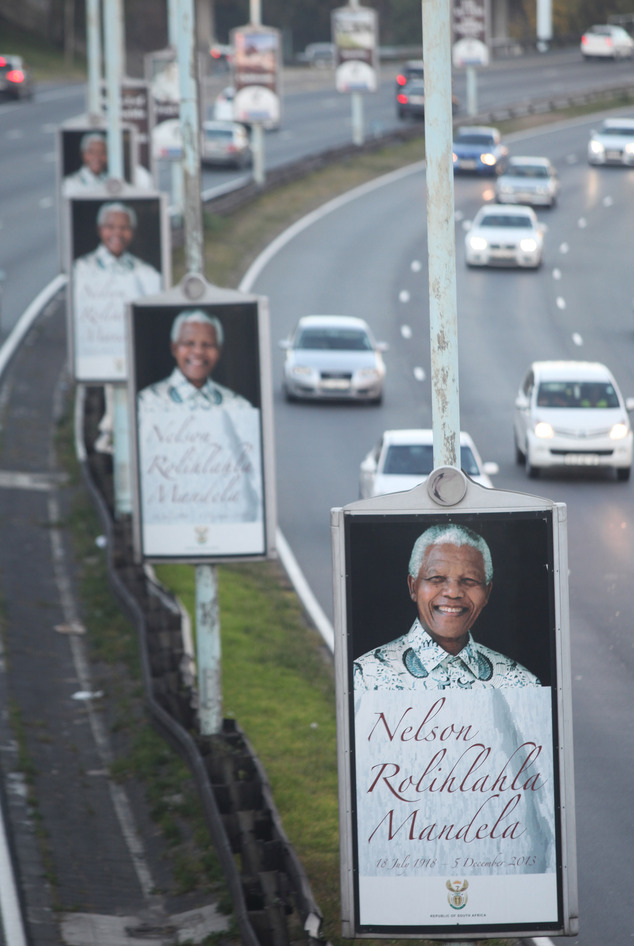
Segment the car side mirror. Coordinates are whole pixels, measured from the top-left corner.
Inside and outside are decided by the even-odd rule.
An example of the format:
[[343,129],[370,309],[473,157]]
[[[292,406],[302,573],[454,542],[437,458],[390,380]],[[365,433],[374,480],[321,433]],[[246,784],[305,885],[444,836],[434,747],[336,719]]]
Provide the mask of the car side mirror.
[[361,473],[368,474],[375,473],[377,468],[376,462],[372,454],[365,457],[360,466]]
[[469,231],[472,227],[472,221],[464,221],[463,224],[463,228],[465,231]]
[[515,407],[519,410],[527,410],[529,406],[529,399],[523,394],[519,394],[516,398],[515,403]]
[[283,350],[288,350],[290,347],[290,341],[287,339],[283,339],[278,342],[279,348]]
[[629,397],[625,399],[625,404],[627,412],[634,411],[634,397]]
[[376,343],[376,350],[383,353],[388,351],[389,347],[388,343],[382,341]]
[[499,465],[494,461],[484,461],[483,464],[483,469],[486,474],[490,476],[498,475],[499,471]]

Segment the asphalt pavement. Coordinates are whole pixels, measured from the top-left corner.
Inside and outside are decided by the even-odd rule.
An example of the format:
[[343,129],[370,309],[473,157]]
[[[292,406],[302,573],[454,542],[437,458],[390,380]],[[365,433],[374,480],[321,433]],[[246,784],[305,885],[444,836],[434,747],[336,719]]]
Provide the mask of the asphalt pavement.
[[63,289],[48,302],[27,332],[0,379],[0,618],[2,622],[2,652],[0,666],[0,768],[5,806],[10,816],[9,838],[17,868],[25,922],[23,936],[7,932],[6,905],[2,904],[4,939],[10,946],[23,941],[32,946],[66,943],[70,946],[118,946],[141,941],[162,946],[187,939],[193,943],[226,928],[227,918],[218,914],[208,892],[177,895],[164,840],[150,818],[141,787],[127,782],[125,789],[111,778],[109,767],[118,750],[111,691],[126,685],[120,671],[93,662],[90,650],[90,614],[83,614],[76,595],[76,562],[66,522],[75,491],[83,486],[68,482],[55,457],[54,442],[57,424],[75,391],[66,366],[65,295]]

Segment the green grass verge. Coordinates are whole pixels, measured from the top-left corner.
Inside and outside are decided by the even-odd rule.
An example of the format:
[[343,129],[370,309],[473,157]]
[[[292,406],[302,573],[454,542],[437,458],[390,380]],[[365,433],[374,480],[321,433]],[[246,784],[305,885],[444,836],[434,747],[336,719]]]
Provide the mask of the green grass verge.
[[33,77],[36,82],[47,81],[77,81],[86,79],[86,63],[82,57],[76,55],[71,62],[66,62],[63,53],[53,47],[49,41],[36,35],[9,22],[0,15],[0,53],[19,55],[23,56],[33,73]]

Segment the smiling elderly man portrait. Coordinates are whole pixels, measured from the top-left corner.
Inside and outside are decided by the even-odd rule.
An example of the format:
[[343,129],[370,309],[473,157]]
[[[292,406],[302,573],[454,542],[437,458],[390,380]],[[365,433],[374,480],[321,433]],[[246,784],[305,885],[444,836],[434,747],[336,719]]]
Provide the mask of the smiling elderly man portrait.
[[477,642],[472,635],[472,629],[489,600],[493,583],[493,567],[490,550],[485,540],[473,530],[457,524],[433,526],[425,531],[414,543],[409,563],[408,588],[411,599],[416,604],[418,615],[408,633],[368,652],[354,662],[354,689],[357,694],[372,690],[401,690],[458,688],[465,689],[540,686],[538,678],[519,663]]

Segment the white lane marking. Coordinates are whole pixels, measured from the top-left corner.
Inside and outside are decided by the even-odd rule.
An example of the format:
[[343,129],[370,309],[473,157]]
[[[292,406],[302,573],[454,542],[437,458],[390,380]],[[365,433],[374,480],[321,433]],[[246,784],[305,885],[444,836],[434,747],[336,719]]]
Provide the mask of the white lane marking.
[[54,202],[52,197],[44,197],[39,200],[39,204],[40,208],[45,209],[52,207]]
[[56,161],[57,157],[56,152],[52,151],[46,153],[42,155],[42,160],[46,163],[52,163]]
[[46,123],[41,126],[41,132],[45,134],[56,133],[59,126],[55,124],[51,123]]
[[583,337],[578,333],[573,333],[572,335],[572,339],[573,343],[579,347],[580,347],[584,344],[583,339]]
[[414,272],[420,272],[422,268],[422,262],[419,260],[413,260],[410,265],[411,271]]
[[577,224],[579,229],[584,229],[587,227],[587,223],[586,218],[582,217],[578,219],[578,224]]
[[464,217],[464,215],[463,211],[456,209],[454,215],[455,222],[457,223],[462,221]]
[[605,207],[609,207],[613,205],[614,202],[612,196],[608,195],[604,197],[602,202]]
[[569,245],[565,242],[561,244],[560,243],[559,252],[565,255],[569,252]]
[[556,298],[556,303],[557,307],[561,310],[564,310],[566,307],[566,302],[564,298],[560,296]]
[[426,376],[423,367],[417,366],[413,369],[413,373],[416,380],[421,382],[424,381]]
[[577,163],[578,159],[577,155],[573,153],[574,154],[569,154],[565,159],[567,164],[572,165]]
[[399,293],[399,301],[403,303],[410,301],[410,295],[409,291],[405,290],[401,290]]
[[556,280],[560,280],[562,277],[562,273],[560,269],[558,268],[554,268],[552,274],[553,278]]
[[400,330],[401,336],[406,339],[411,339],[412,335],[412,330],[410,326],[406,324],[402,324]]

